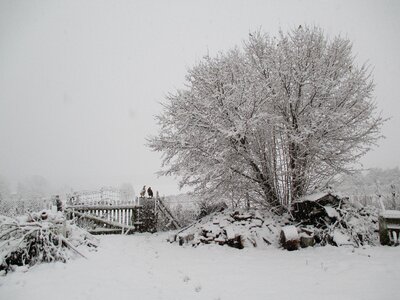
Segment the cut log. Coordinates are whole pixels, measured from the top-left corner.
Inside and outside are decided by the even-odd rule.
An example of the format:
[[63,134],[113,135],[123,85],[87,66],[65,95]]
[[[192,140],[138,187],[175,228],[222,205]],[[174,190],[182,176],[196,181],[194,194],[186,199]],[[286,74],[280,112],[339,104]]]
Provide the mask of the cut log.
[[300,245],[302,248],[311,247],[315,245],[315,240],[314,236],[310,236],[305,234],[302,234],[300,238]]
[[220,245],[224,245],[226,243],[226,239],[224,237],[220,236],[216,238],[215,237],[214,242],[215,242],[219,244]]
[[290,250],[288,251],[298,250],[300,242],[300,238],[296,227],[292,225],[288,225],[290,226],[286,226],[282,227],[281,233],[280,236],[280,240],[281,246],[285,249]]
[[228,227],[226,228],[225,229],[226,235],[228,240],[232,240],[236,238],[236,233],[233,229],[232,227]]
[[251,218],[253,217],[251,215],[247,213],[243,214],[241,214],[237,212],[235,212],[232,216],[235,220],[240,221],[247,220]]
[[187,244],[191,241],[194,240],[194,234],[188,234],[186,235],[179,235],[178,237],[179,241],[179,245]]
[[261,227],[263,225],[263,221],[259,219],[253,219],[250,224],[250,228],[259,227]]
[[221,221],[220,219],[219,226],[222,228],[224,228],[230,225],[232,223],[230,222],[226,219],[222,219]]

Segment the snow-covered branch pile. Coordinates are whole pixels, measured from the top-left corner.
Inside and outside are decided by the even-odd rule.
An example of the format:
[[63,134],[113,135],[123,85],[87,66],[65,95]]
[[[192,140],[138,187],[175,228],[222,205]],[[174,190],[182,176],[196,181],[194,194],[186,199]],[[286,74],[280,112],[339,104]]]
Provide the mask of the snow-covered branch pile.
[[46,210],[39,213],[34,213],[16,218],[12,218],[4,216],[0,216],[0,272],[7,272],[14,269],[15,266],[31,266],[38,263],[60,261],[65,262],[69,259],[77,255],[84,256],[79,246],[83,246],[92,249],[97,247],[98,241],[84,230],[67,221],[62,213],[52,213]]
[[217,212],[205,217],[177,234],[169,238],[170,242],[178,241],[180,245],[187,244],[195,246],[202,244],[213,244],[225,245],[241,249],[245,247],[257,247],[271,245],[271,244],[278,245],[278,237],[281,226],[288,222],[288,218],[279,217],[267,211],[249,210],[237,210],[231,211]]
[[378,245],[378,218],[379,212],[377,208],[369,206],[364,207],[351,204],[346,198],[330,201],[322,198],[322,201],[307,201],[297,204],[297,210],[292,211],[299,233],[300,237],[309,238],[314,238],[314,242],[321,245],[331,244],[336,246],[347,245],[352,245],[357,247],[363,245]]
[[331,224],[327,224],[317,230],[317,236],[323,241],[340,246],[340,245],[351,244],[355,246],[368,245],[379,245],[379,240],[377,232],[378,230],[378,215],[379,213],[377,208],[369,206],[361,208],[357,208],[349,204],[345,204],[343,207],[334,209],[339,213],[335,216],[330,216]]

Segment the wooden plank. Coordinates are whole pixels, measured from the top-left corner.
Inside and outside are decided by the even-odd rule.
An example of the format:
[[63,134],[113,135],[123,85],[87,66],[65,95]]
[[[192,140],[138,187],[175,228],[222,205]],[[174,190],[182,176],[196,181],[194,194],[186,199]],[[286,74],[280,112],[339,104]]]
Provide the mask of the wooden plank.
[[104,234],[121,234],[122,232],[122,230],[121,229],[107,228],[101,228],[99,229],[89,230],[88,232],[91,234],[95,235]]
[[387,224],[387,229],[392,230],[400,230],[400,224]]
[[127,209],[123,209],[123,221],[125,225],[128,225],[127,220]]
[[176,229],[178,229],[181,227],[180,225],[168,208],[166,207],[161,199],[156,199],[159,201],[156,201],[156,206],[158,203],[158,207],[163,214],[168,217]]

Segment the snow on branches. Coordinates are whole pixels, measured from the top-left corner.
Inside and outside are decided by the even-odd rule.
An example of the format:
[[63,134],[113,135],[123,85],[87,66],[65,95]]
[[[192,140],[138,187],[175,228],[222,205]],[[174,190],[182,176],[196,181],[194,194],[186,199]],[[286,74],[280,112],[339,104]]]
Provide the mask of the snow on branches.
[[152,149],[163,153],[163,175],[174,174],[182,177],[181,185],[194,186],[197,192],[209,195],[230,196],[235,192],[235,197],[269,206],[287,205],[316,187],[321,185],[337,173],[346,172],[380,137],[379,131],[384,121],[376,111],[376,106],[372,100],[373,82],[367,66],[356,66],[350,41],[339,37],[329,40],[319,28],[305,26],[273,38],[258,32],[251,34],[243,49],[236,48],[213,58],[207,57],[188,71],[186,88],[168,96],[162,115],[157,116],[160,127],[160,133],[148,141]]

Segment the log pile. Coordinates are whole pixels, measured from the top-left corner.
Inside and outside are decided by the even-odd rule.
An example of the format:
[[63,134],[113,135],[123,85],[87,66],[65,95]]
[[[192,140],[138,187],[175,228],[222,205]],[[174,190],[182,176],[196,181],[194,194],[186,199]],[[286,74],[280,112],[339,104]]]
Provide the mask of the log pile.
[[246,247],[261,247],[271,245],[278,245],[278,237],[281,226],[288,218],[275,216],[272,213],[254,210],[247,211],[243,210],[217,212],[205,217],[197,222],[173,235],[169,239],[170,242],[176,242],[180,245],[186,245],[197,246],[201,244],[210,244],[227,245],[235,248],[242,249]]
[[330,195],[322,195],[322,198],[314,197],[294,204],[291,214],[284,214],[279,216],[270,212],[254,210],[241,210],[217,212],[203,218],[197,222],[172,235],[169,239],[170,242],[176,242],[182,245],[188,245],[197,246],[203,244],[212,244],[225,245],[241,249],[247,247],[257,247],[271,245],[289,250],[294,250],[317,245],[324,246],[328,244],[336,246],[350,245],[355,247],[378,244],[378,209],[373,207],[363,207],[351,204],[348,199]]
[[11,218],[4,216],[0,216],[0,272],[5,273],[11,271],[17,266],[31,266],[43,262],[66,261],[75,256],[80,256],[85,257],[81,250],[81,246],[91,250],[97,247],[98,241],[86,231],[67,221],[61,212],[53,213],[46,210],[39,213],[34,213],[16,218]]

